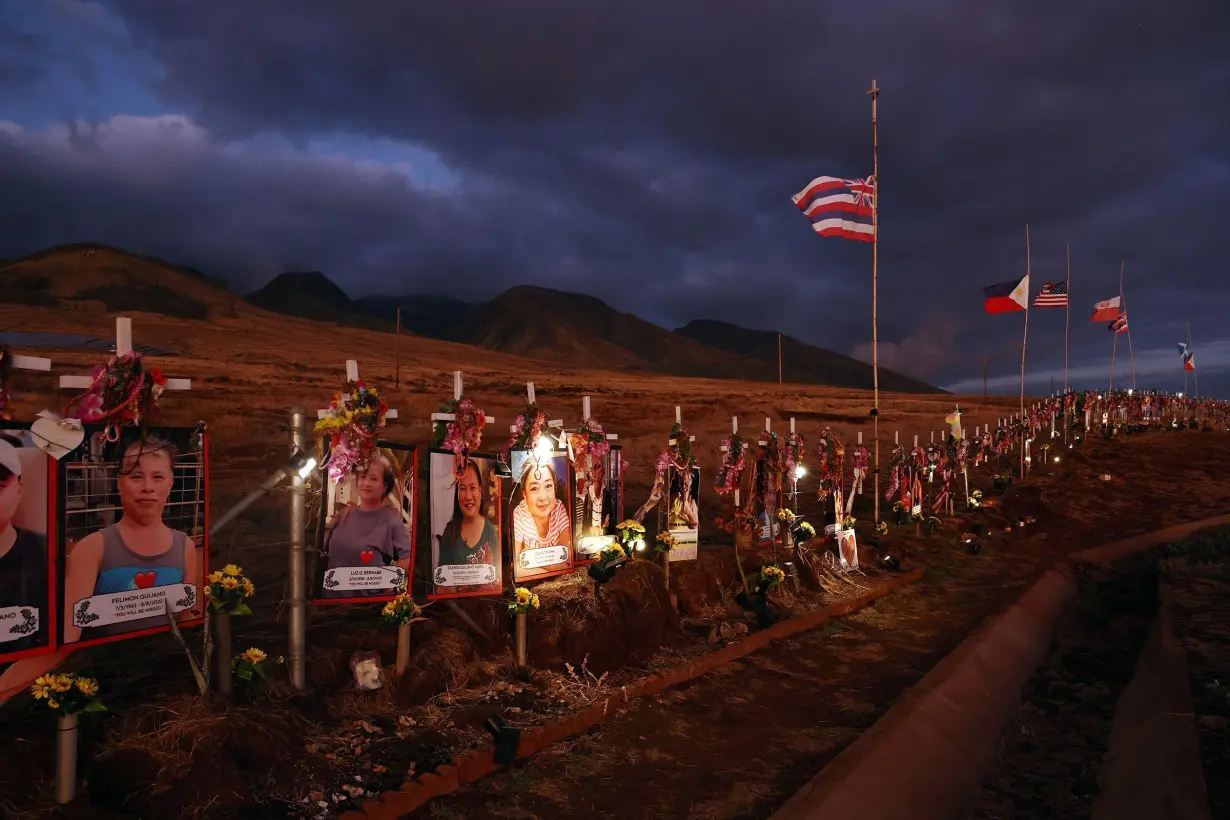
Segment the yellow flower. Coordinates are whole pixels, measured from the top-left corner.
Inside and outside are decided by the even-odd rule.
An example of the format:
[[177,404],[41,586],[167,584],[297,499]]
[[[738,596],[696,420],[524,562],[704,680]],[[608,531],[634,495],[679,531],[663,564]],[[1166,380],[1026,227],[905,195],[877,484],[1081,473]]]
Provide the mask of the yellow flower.
[[52,709],[59,709],[59,702],[52,698],[48,698],[48,706]]
[[73,687],[73,676],[69,674],[59,674],[51,676],[50,683],[51,689],[56,692],[67,692]]
[[48,699],[50,696],[50,678],[47,676],[39,676],[31,686],[32,695],[36,699]]
[[517,604],[521,605],[525,605],[530,603],[533,596],[527,588],[517,588],[515,591],[515,596]]
[[530,604],[533,609],[538,609],[540,605],[540,600],[538,595],[533,594],[530,600]]
[[233,564],[226,564],[221,571],[224,575],[235,576],[241,576],[242,572],[241,568]]
[[250,648],[240,655],[241,659],[253,664],[262,662],[266,660],[267,656],[263,651],[257,648]]
[[254,594],[255,588],[253,583],[249,580],[245,578],[243,581],[242,585],[244,593],[244,597],[250,597]]
[[239,585],[239,583],[235,577],[227,576],[222,579],[221,584],[222,588],[228,590],[236,589]]
[[82,693],[88,697],[92,697],[97,695],[99,690],[99,686],[96,680],[89,678],[77,678],[75,682],[76,686]]
[[219,583],[223,580],[223,574],[219,571],[215,571],[209,575],[208,580],[210,584]]
[[393,616],[396,612],[396,608],[395,601],[390,601],[383,606],[382,614],[385,616]]
[[616,529],[621,531],[628,530],[644,534],[645,530],[642,524],[632,519],[627,519],[619,524]]

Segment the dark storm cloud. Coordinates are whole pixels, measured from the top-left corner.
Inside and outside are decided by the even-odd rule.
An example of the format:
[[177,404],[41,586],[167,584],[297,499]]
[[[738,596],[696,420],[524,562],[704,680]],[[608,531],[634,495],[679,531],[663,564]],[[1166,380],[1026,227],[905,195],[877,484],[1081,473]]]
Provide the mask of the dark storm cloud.
[[[1230,204],[1230,26],[1226,4],[1209,0],[1174,2],[899,2],[843,7],[812,2],[747,3],[739,0],[584,2],[238,2],[184,3],[128,0],[105,4],[123,19],[125,37],[159,64],[158,94],[169,110],[190,116],[211,146],[276,133],[305,147],[315,135],[349,133],[411,142],[435,151],[462,181],[443,195],[298,160],[272,164],[201,150],[154,181],[118,174],[83,184],[48,167],[23,179],[23,199],[57,215],[55,232],[38,216],[27,217],[28,237],[103,227],[129,244],[159,243],[167,255],[259,281],[284,267],[321,268],[355,292],[441,289],[479,298],[521,281],[595,293],[619,307],[671,325],[704,315],[784,331],[859,355],[869,335],[870,248],[814,236],[787,198],[816,174],[863,175],[871,172],[869,102],[862,92],[876,75],[881,85],[881,338],[895,366],[943,379],[970,377],[985,355],[1009,373],[1019,352],[1020,322],[981,315],[980,287],[1024,272],[1024,223],[1031,223],[1035,284],[1064,275],[1063,243],[1073,242],[1074,347],[1100,359],[1106,329],[1088,324],[1085,305],[1115,292],[1118,261],[1126,256],[1134,332],[1145,346],[1169,344],[1183,317],[1212,324],[1229,287],[1215,274],[1230,245],[1218,223]],[[1054,314],[1039,314],[1031,328],[1031,366],[1063,364]]]

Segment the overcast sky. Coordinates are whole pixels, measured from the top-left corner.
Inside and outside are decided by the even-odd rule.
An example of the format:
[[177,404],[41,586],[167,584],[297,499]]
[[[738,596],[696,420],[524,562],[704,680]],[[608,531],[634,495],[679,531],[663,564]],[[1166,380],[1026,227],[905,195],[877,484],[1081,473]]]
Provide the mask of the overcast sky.
[[[1122,260],[1138,387],[1183,385],[1176,343],[1191,321],[1202,392],[1230,391],[1230,276],[1230,5],[1223,0],[941,0],[838,4],[799,0],[452,0],[430,3],[378,0],[112,0],[0,0],[0,256],[11,257],[61,242],[100,241],[197,267],[246,293],[287,269],[320,269],[352,294],[432,292],[478,301],[520,283],[584,292],[671,328],[701,316],[779,330],[843,352],[868,356],[871,333],[871,246],[815,236],[789,197],[816,175],[866,176],[872,169],[869,85],[880,84],[881,225],[879,313],[882,363],[941,384],[980,392],[985,355],[993,393],[1018,390],[1022,314],[986,316],[980,289],[1025,273],[1025,223],[1030,224],[1034,289],[1065,276],[1065,243],[1072,245],[1071,369],[1076,383],[1099,387],[1108,375],[1111,333],[1088,319],[1093,302],[1115,295]],[[1063,310],[1031,312],[1027,368],[1034,393],[1063,380]],[[1115,382],[1130,381],[1124,344]]]

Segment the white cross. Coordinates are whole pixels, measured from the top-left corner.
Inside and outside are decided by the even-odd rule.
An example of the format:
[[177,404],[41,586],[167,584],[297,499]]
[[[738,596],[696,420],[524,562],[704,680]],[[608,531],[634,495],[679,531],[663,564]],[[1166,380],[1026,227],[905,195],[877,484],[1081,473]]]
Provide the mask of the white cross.
[[[681,410],[680,406],[675,406],[675,424],[682,426],[681,415]],[[667,442],[669,446],[674,446],[678,443],[676,439],[671,439]],[[695,436],[689,435],[689,442],[695,442]]]
[[[738,434],[738,416],[732,416],[732,436]],[[736,508],[740,505],[740,490],[736,487],[734,490],[734,501]],[[747,442],[741,442],[741,450],[745,450],[747,446]],[[728,448],[724,445],[719,448],[723,452],[727,452]]]
[[48,358],[28,356],[13,354],[11,358],[13,367],[17,369],[33,371],[51,371],[51,360]]
[[[346,360],[346,376],[347,382],[357,382],[359,379],[358,365],[357,360]],[[395,409],[388,409],[385,414],[385,420],[393,420],[398,418],[398,411]],[[325,409],[318,409],[318,419],[326,418],[329,414],[329,410]]]
[[863,435],[862,431],[857,431],[857,443],[860,447],[863,443]]
[[[126,355],[132,352],[132,332],[131,319],[126,317],[116,317],[116,334],[115,353],[117,357]],[[59,387],[63,389],[89,389],[94,384],[94,378],[90,376],[60,376],[59,381]],[[187,391],[191,389],[191,379],[174,379],[168,378],[163,389],[172,390]]]
[[[771,419],[766,416],[765,423],[765,427],[763,432],[770,435],[771,431]],[[758,441],[758,446],[764,447],[768,445],[768,440],[769,436],[766,435],[765,439]]]
[[[461,401],[463,390],[463,380],[462,371],[454,371],[454,401]],[[430,417],[431,422],[451,422],[456,420],[455,414],[449,413],[433,413]],[[485,416],[485,423],[490,424],[495,422],[495,418],[491,416]]]
[[[583,396],[583,422],[588,422],[591,418],[591,401],[589,396]],[[616,434],[606,433],[605,438],[609,441],[614,441],[618,440],[618,435]]]
[[[536,396],[535,387],[533,382],[526,382],[526,391],[528,404],[536,404]],[[548,420],[548,428],[554,428],[563,429],[563,419],[557,419],[555,420]],[[516,433],[516,425],[509,425],[510,433]]]

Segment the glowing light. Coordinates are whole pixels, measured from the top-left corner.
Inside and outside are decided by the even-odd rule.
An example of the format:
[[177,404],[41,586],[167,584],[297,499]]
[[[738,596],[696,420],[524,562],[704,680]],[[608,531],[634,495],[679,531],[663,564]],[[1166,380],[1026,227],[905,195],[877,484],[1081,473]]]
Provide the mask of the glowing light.
[[1133,395],[1134,391],[1134,389],[1128,389],[1127,393],[1128,393],[1129,396]]
[[554,444],[550,436],[542,435],[537,440],[534,450],[535,456],[538,461],[545,461],[552,458],[554,451]]
[[1177,397],[1182,398],[1184,394],[1182,393],[1184,392],[1179,392],[1178,394],[1177,392]]
[[800,464],[795,467],[794,474],[795,479],[797,480],[802,478],[806,475],[807,471],[803,465]]
[[1060,458],[1059,456],[1055,456],[1053,459],[1054,464],[1055,463],[1059,463],[1060,462]]
[[308,457],[308,458],[301,467],[297,471],[300,478],[305,479],[314,471],[317,465],[317,460],[313,457]]

